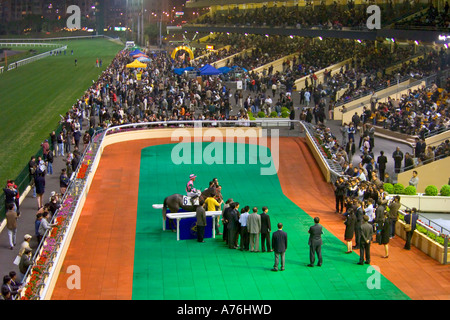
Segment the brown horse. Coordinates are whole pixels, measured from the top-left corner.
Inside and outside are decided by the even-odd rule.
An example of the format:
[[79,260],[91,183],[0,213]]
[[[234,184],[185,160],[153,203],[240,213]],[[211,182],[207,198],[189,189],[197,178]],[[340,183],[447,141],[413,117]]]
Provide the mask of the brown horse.
[[[188,212],[195,212],[198,206],[199,205],[186,203],[185,204],[186,198],[184,195],[178,194],[174,194],[165,198],[163,203],[162,212],[163,218],[165,222],[166,219],[167,209],[169,209],[170,213],[177,213],[181,209]],[[215,195],[215,188],[208,188],[203,191],[199,196],[199,201],[204,200],[209,197]],[[169,224],[173,232],[174,230],[172,228],[174,222],[170,220]],[[192,203],[195,199],[195,197],[190,199]]]

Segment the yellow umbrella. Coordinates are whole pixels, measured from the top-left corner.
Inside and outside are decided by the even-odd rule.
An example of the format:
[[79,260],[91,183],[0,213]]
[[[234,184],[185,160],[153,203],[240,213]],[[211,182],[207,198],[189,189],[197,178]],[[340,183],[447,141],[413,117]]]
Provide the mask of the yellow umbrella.
[[147,66],[147,64],[142,63],[136,59],[137,60],[135,60],[131,63],[126,65],[127,68],[146,68]]

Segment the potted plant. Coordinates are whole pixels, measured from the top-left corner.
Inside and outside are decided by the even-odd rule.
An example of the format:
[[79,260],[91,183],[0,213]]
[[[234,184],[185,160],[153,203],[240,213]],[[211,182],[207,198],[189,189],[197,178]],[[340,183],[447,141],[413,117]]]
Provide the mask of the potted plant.
[[404,194],[407,195],[416,195],[417,193],[416,188],[413,186],[409,186],[404,189]]
[[442,187],[440,191],[440,195],[443,196],[450,196],[450,185],[446,185],[442,186]]
[[393,185],[394,191],[393,193],[396,194],[403,194],[404,192],[404,188],[403,184],[399,183],[397,183]]
[[394,185],[390,183],[384,183],[383,187],[385,191],[389,194],[393,194],[394,192]]
[[437,187],[433,185],[430,185],[426,187],[425,191],[425,195],[430,196],[436,196],[438,195],[438,191]]

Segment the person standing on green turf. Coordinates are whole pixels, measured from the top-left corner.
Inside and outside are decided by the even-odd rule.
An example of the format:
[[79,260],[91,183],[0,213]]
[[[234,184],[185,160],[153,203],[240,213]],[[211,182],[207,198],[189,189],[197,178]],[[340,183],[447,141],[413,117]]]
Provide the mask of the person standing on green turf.
[[207,223],[206,220],[206,214],[204,206],[205,203],[203,199],[200,199],[199,203],[200,205],[196,208],[197,230],[197,241],[202,243],[205,242],[204,239],[205,228]]
[[280,258],[281,256],[281,271],[285,271],[285,253],[287,249],[287,233],[281,229],[283,228],[283,223],[278,223],[277,227],[279,227],[277,231],[273,233],[272,238],[272,247],[275,254],[275,262],[272,271],[278,271],[278,267]]
[[361,226],[360,243],[360,259],[358,263],[359,265],[363,265],[364,263],[369,264],[370,264],[370,247],[372,239],[373,233],[373,227],[372,225],[368,223],[369,219],[368,215],[364,215],[363,218],[363,222]]
[[314,225],[310,227],[309,231],[308,232],[310,235],[308,243],[310,247],[310,264],[308,264],[308,267],[313,267],[314,265],[315,257],[316,253],[318,257],[318,262],[317,266],[321,266],[322,264],[322,255],[321,251],[322,241],[322,233],[323,235],[322,227],[319,223],[320,221],[319,217],[315,217],[314,220]]
[[257,207],[253,207],[253,213],[249,215],[249,216],[247,220],[247,227],[249,234],[250,252],[259,252],[259,235],[261,231],[261,218],[259,214],[258,216],[258,211]]

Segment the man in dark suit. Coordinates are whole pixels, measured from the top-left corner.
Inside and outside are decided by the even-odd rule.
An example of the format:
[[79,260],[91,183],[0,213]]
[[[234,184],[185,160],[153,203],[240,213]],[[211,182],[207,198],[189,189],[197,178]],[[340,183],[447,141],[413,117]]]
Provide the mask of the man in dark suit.
[[230,206],[230,205],[233,201],[233,199],[231,198],[227,200],[224,206],[224,208],[222,212],[223,233],[223,239],[228,245],[228,232],[227,228],[229,219],[229,213],[232,209]]
[[369,264],[370,264],[370,247],[372,239],[373,233],[373,227],[372,225],[368,223],[369,217],[366,215],[364,215],[363,220],[363,222],[361,226],[360,245],[360,259],[358,263],[359,265],[363,265],[364,263]]
[[283,228],[283,223],[278,223],[278,230],[272,234],[272,246],[273,250],[275,253],[275,262],[272,271],[278,271],[279,259],[281,255],[281,267],[280,271],[284,271],[285,269],[285,252],[287,248],[287,233],[281,229]]
[[419,158],[426,150],[426,142],[422,139],[416,138],[415,141],[416,141],[415,148],[415,152],[414,156],[417,158]]
[[308,243],[310,247],[310,264],[308,264],[308,267],[313,267],[314,265],[315,257],[316,253],[318,257],[318,262],[317,266],[321,266],[322,264],[322,256],[321,252],[322,240],[322,233],[323,235],[322,227],[319,223],[320,221],[319,217],[315,217],[314,220],[315,224],[314,225],[310,227],[309,231],[308,231],[310,235]]
[[401,200],[400,196],[396,195],[393,200],[389,203],[389,214],[391,230],[390,233],[390,238],[394,238],[396,233],[395,231],[397,220],[398,222],[398,210],[400,209],[401,205],[400,200]]
[[228,229],[228,247],[231,249],[237,249],[237,239],[239,224],[239,219],[238,214],[239,204],[238,202],[234,202],[230,204],[230,208],[232,208],[233,209],[229,211],[228,220],[227,231]]
[[202,198],[199,202],[200,205],[196,208],[197,229],[197,241],[200,242],[205,242],[204,240],[204,236],[206,224],[206,213],[204,207],[204,201]]
[[[295,108],[293,107],[292,106],[290,110],[290,114],[289,116],[290,120],[291,120],[295,120]],[[294,122],[292,121],[290,123],[290,130],[293,130],[294,128]]]
[[272,252],[271,248],[270,239],[271,226],[270,217],[267,213],[268,209],[265,205],[262,209],[261,220],[261,246],[262,250],[260,251],[264,252],[266,251],[266,247],[267,245],[267,250],[268,252]]
[[387,161],[387,157],[384,155],[384,151],[380,151],[380,155],[377,159],[377,163],[378,167],[379,175],[380,180],[384,182],[386,166]]
[[363,204],[360,200],[356,200],[356,207],[355,214],[356,218],[355,227],[355,245],[352,249],[359,249],[360,247],[360,241],[361,227],[363,219],[364,214],[365,216]]
[[394,160],[394,164],[395,172],[396,174],[400,173],[401,165],[402,159],[403,161],[403,154],[399,147],[397,147],[392,156]]
[[408,215],[407,213],[404,217],[404,220],[406,224],[411,224],[411,230],[406,232],[406,240],[405,244],[404,249],[409,250],[411,249],[411,243],[412,237],[416,228],[416,226],[418,218],[417,209],[415,208],[410,209],[412,210],[407,210]]

